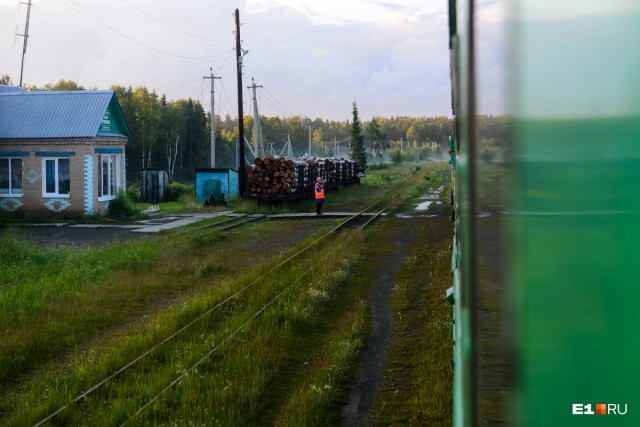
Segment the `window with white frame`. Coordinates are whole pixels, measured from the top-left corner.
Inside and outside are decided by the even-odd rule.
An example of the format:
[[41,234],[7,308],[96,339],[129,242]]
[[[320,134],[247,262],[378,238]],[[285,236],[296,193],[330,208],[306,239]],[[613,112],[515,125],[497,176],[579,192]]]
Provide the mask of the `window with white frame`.
[[22,158],[0,158],[0,197],[9,197],[22,196],[23,192],[22,177]]
[[43,158],[43,197],[55,197],[66,198],[70,197],[70,158]]
[[118,171],[118,154],[103,154],[98,156],[98,169],[99,182],[98,195],[100,200],[107,200],[115,198],[119,186]]

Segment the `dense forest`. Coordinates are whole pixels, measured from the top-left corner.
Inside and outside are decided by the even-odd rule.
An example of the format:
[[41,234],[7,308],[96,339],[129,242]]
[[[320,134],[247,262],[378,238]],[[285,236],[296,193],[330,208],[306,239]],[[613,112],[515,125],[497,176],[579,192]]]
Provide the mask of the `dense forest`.
[[[130,181],[140,180],[142,168],[166,169],[172,181],[193,182],[195,168],[209,168],[210,156],[210,117],[198,100],[182,99],[171,101],[144,87],[133,88],[114,85],[110,88],[115,91],[132,134],[127,146],[127,176]],[[442,159],[447,157],[448,139],[452,133],[454,124],[452,119],[444,116],[434,117],[414,117],[399,116],[390,118],[378,117],[361,123],[369,164],[385,161],[424,160],[431,158]],[[309,152],[309,124],[311,128],[311,156],[348,157],[352,115],[349,106],[345,104],[345,121],[332,121],[295,115],[287,117],[259,117],[264,150],[266,154],[288,155],[289,150],[282,151],[289,140],[292,156],[303,156]],[[220,117],[216,115],[216,167],[237,168],[238,120],[230,116]],[[506,116],[483,116],[478,119],[481,155],[490,158],[500,154],[500,148],[506,139],[508,121]],[[86,89],[72,81],[62,80],[42,87],[28,87],[29,90],[67,90]],[[253,117],[244,117],[245,138],[253,146]],[[252,162],[254,157],[248,148],[245,161]]]

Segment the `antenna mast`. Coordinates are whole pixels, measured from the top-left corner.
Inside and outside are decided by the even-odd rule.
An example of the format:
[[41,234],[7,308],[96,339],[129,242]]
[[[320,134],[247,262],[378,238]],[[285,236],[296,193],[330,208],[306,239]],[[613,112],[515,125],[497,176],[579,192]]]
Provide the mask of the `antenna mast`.
[[21,66],[19,86],[22,87],[23,79],[24,60],[25,58],[27,47],[29,34],[28,36],[29,29],[30,11],[32,4],[30,0],[26,3],[22,2],[19,4],[27,4],[27,14],[26,19],[25,30],[24,34],[17,34],[15,35],[23,37],[23,49]]

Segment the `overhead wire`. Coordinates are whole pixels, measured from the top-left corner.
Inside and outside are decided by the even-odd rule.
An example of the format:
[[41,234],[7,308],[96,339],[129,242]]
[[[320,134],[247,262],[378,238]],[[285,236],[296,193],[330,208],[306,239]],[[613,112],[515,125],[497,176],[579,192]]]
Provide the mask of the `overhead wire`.
[[[220,119],[218,121],[216,125],[216,127],[220,127],[218,126],[221,121],[222,115],[222,97],[220,96],[221,92],[221,89],[216,92],[220,95],[215,99],[216,103],[216,107],[215,111],[217,111],[217,114]],[[225,108],[225,113],[229,114],[228,113],[228,112]],[[221,82],[220,85],[218,86],[221,86]]]
[[[119,53],[135,60],[154,65],[165,67],[191,67],[203,64],[203,63],[210,62],[210,58],[219,57],[226,55],[220,66],[217,68],[218,72],[226,65],[234,52],[235,48],[232,48],[227,51],[221,52],[210,57],[206,60],[181,64],[167,64],[146,59],[128,52],[100,38],[77,23],[66,14],[61,11],[50,2],[42,3],[57,15],[75,28],[98,42]],[[73,0],[70,0],[78,7],[84,10],[84,13],[67,4],[63,3],[62,4],[78,14],[90,15],[94,20],[98,20]],[[164,92],[164,94],[169,94],[194,84],[201,78],[199,78],[176,88]],[[194,99],[200,98],[204,91],[202,87],[200,92]]]
[[162,50],[136,39],[121,31],[111,25],[105,21],[94,15],[89,11],[74,0],[68,0],[81,10],[84,14],[112,31],[133,42],[150,50],[167,55],[185,59],[210,59],[214,57],[219,55],[219,54],[207,56],[188,56],[177,54]]
[[295,115],[281,103],[265,88],[265,93],[277,104],[282,107],[282,109],[288,112],[290,116],[291,116]]
[[64,14],[53,6],[50,2],[45,2],[41,4],[43,4],[51,9],[55,13],[82,32],[86,34],[97,41],[114,50],[124,55],[137,60],[151,64],[166,67],[189,67],[194,66],[206,61],[184,64],[166,64],[153,61],[145,59],[127,52],[101,39],[90,32],[86,30],[74,22]]
[[216,74],[219,74],[222,69],[226,64],[230,58],[232,53],[235,51],[235,48],[231,48],[233,49],[230,49],[229,53],[225,59],[222,63],[220,67],[216,70]]
[[[278,113],[279,113],[286,117],[286,116],[290,116],[291,114],[275,104],[270,101],[264,96],[260,96],[259,101],[261,103],[265,102],[264,103],[268,105]],[[263,95],[262,91],[261,90],[261,95]]]
[[226,89],[222,80],[221,79],[221,84],[222,90],[228,103],[229,109],[229,111],[234,111],[233,106],[228,96]]
[[234,41],[230,40],[219,40],[203,37],[186,32],[179,28],[175,27],[168,23],[159,19],[159,18],[153,16],[140,7],[135,5],[128,0],[122,0],[127,4],[149,18],[175,31],[190,37],[202,40],[214,42],[219,43],[230,43]]
[[199,78],[186,84],[177,88],[164,92],[165,95],[179,90],[192,85],[202,79]]

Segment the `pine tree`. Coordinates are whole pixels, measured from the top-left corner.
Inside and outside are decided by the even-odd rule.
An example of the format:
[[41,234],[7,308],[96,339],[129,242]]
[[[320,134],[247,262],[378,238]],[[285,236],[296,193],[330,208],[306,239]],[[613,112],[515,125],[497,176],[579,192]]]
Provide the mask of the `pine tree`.
[[367,160],[367,155],[364,144],[364,138],[359,118],[357,104],[355,100],[353,102],[353,118],[351,126],[351,147],[350,154],[351,158],[363,168],[366,168]]
[[386,139],[386,135],[383,131],[376,118],[374,116],[367,127],[367,132],[369,137],[371,141],[371,145],[374,162],[377,156],[382,156],[382,153],[386,150],[387,146]]

